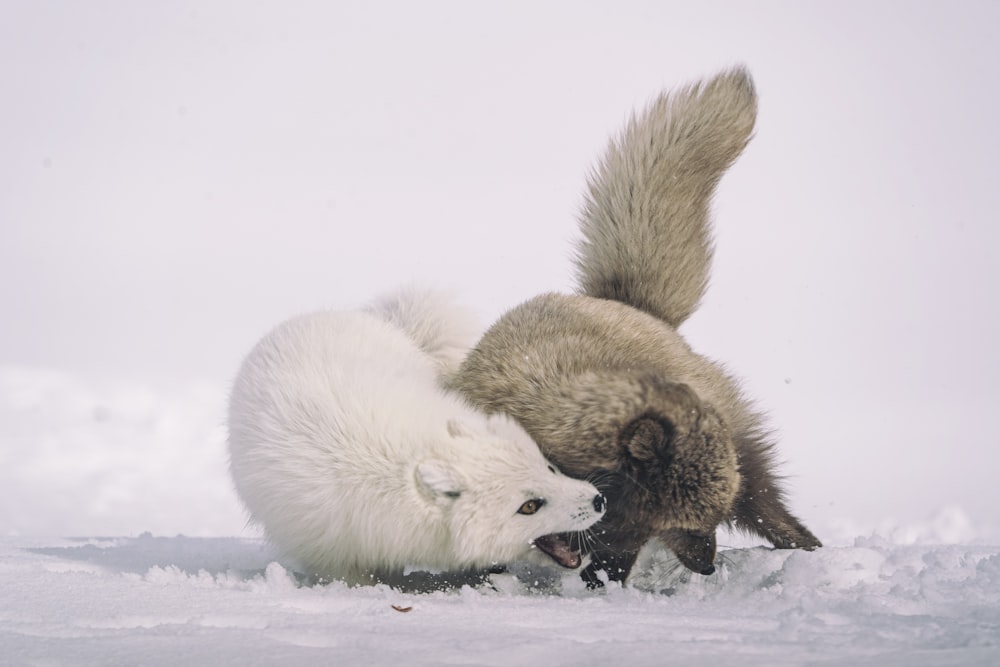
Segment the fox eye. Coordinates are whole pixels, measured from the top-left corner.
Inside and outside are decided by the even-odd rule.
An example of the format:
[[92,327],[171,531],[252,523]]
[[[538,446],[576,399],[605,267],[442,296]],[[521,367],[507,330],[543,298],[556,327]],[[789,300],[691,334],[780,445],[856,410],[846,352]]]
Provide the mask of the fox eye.
[[555,468],[549,464],[548,469],[551,473],[555,474],[556,472]]
[[517,513],[525,515],[531,515],[537,512],[545,503],[545,499],[532,499],[523,503],[518,510]]

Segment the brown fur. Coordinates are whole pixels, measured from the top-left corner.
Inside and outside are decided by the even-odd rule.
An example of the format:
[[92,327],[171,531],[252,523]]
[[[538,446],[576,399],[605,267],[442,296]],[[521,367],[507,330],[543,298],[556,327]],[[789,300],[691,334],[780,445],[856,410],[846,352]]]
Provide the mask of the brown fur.
[[511,414],[538,443],[547,457],[570,475],[594,481],[608,497],[609,509],[587,547],[593,560],[583,576],[592,585],[601,585],[596,572],[603,569],[611,580],[625,580],[643,543],[653,536],[662,539],[688,568],[706,574],[714,570],[716,527],[722,522],[764,538],[779,548],[816,548],[821,542],[788,511],[761,418],[721,366],[693,352],[675,329],[696,309],[707,284],[712,253],[708,209],[717,182],[749,141],[756,115],[756,99],[750,74],[740,68],[656,99],[645,113],[632,119],[617,141],[613,141],[589,184],[589,195],[580,224],[585,237],[579,248],[577,264],[582,295],[545,294],[521,304],[498,319],[447,382],[483,410]]

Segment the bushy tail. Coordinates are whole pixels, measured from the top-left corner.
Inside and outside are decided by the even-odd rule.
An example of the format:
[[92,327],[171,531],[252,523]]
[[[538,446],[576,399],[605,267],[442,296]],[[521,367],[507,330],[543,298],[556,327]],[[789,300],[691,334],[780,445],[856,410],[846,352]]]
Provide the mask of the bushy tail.
[[400,328],[427,354],[433,359],[443,375],[454,372],[482,333],[482,328],[473,312],[459,304],[450,294],[441,291],[409,286],[381,296],[368,305],[365,310],[375,316]]
[[744,68],[735,68],[706,81],[660,95],[641,115],[633,116],[619,137],[612,140],[603,159],[587,181],[589,190],[580,221],[583,237],[575,258],[579,288],[586,295],[622,302],[661,318],[676,328],[696,310],[707,286],[713,249],[710,231],[709,204],[721,175],[739,156],[751,138],[756,116],[756,96],[751,76]]

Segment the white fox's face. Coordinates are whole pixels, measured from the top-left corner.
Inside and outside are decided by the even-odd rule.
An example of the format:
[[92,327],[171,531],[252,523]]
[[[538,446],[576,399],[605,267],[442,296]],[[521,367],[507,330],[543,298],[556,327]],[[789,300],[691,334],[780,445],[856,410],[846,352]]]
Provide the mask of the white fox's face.
[[534,561],[533,551],[539,551],[563,567],[574,568],[581,564],[580,554],[570,547],[566,534],[585,531],[604,515],[605,499],[591,483],[565,476],[544,458],[533,441],[517,426],[505,418],[493,418],[488,432],[471,433],[458,424],[451,429],[453,437],[466,441],[462,445],[478,449],[474,467],[464,465],[460,467],[444,461],[422,462],[417,469],[418,481],[434,498],[445,514],[451,535],[452,546],[458,558],[472,567],[483,567],[530,558]]

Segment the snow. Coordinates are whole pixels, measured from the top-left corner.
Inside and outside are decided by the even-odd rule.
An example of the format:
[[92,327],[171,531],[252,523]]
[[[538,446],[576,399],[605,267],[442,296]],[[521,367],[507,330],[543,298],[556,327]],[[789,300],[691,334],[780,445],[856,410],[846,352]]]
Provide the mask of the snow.
[[898,545],[878,537],[858,539],[854,546],[825,548],[812,553],[752,548],[724,551],[718,573],[710,577],[687,576],[661,547],[646,550],[633,585],[588,592],[573,573],[551,572],[494,575],[493,585],[414,595],[379,586],[350,589],[342,584],[306,585],[276,562],[260,540],[240,538],[141,537],[134,538],[0,539],[0,586],[5,599],[0,617],[0,642],[3,664],[192,664],[543,665],[664,664],[763,665],[839,664],[862,665],[995,665],[1000,659],[1000,548],[947,545]]
[[628,586],[588,592],[575,572],[518,565],[484,585],[414,592],[427,579],[413,572],[413,590],[394,590],[384,586],[349,588],[339,582],[318,585],[295,573],[247,526],[226,475],[224,439],[225,387],[199,383],[168,391],[121,383],[92,383],[67,373],[0,367],[0,600],[0,665],[133,665],[220,664],[513,665],[668,664],[759,665],[991,665],[1000,663],[1000,547],[989,541],[961,507],[945,506],[922,522],[885,525],[841,540],[852,521],[810,524],[828,543],[816,552],[778,551],[723,535],[718,572],[709,577],[688,574],[664,547],[654,543],[644,551]]

